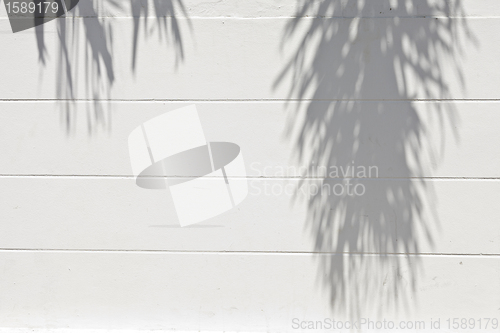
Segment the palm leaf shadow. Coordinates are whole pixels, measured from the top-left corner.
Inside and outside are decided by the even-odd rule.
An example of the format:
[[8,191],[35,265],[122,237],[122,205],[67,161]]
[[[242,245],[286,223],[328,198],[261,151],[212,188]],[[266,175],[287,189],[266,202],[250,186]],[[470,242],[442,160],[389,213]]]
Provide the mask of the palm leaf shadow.
[[[412,1],[363,1],[299,0],[297,13],[287,24],[283,37],[282,49],[292,48],[292,52],[275,81],[275,89],[282,86],[289,87],[288,98],[299,102],[287,104],[290,114],[286,135],[294,145],[294,160],[301,166],[307,167],[308,173],[300,182],[299,188],[316,186],[305,199],[308,209],[307,228],[314,241],[314,252],[320,252],[318,278],[328,295],[333,310],[358,318],[366,311],[375,308],[381,311],[389,306],[408,308],[416,290],[420,268],[419,252],[422,244],[434,244],[433,232],[439,222],[434,210],[435,198],[432,183],[421,178],[433,171],[423,162],[422,153],[429,153],[431,159],[441,155],[430,137],[428,121],[416,106],[417,100],[450,99],[450,78],[441,72],[445,62],[452,65],[462,52],[464,46],[459,44],[458,34],[465,33],[469,41],[473,39],[465,21],[455,17],[464,17],[461,0],[445,1],[416,0]],[[452,103],[427,103],[441,132],[440,142],[444,143],[445,127],[455,128],[457,121]],[[327,173],[334,167],[355,168],[356,174],[345,177]],[[346,188],[349,181],[352,195],[337,195],[332,189]],[[459,66],[455,62],[455,73],[465,89]],[[356,196],[352,189],[357,185],[366,192]],[[375,166],[371,173],[357,173]],[[427,13],[427,17],[418,17],[419,13]],[[318,175],[318,169],[328,172]],[[313,176],[320,176],[321,180],[313,180]]]
[[[57,19],[57,70],[56,77],[57,99],[60,104],[62,120],[68,134],[73,133],[75,129],[77,117],[80,113],[76,104],[78,100],[89,101],[93,103],[86,103],[86,122],[89,135],[101,128],[109,130],[111,125],[111,108],[108,103],[111,98],[112,87],[115,82],[115,57],[113,49],[113,26],[111,20],[99,16],[105,4],[115,10],[122,11],[130,9],[134,22],[132,30],[131,71],[135,74],[138,55],[141,25],[141,20],[144,25],[144,39],[156,32],[160,35],[160,41],[173,44],[176,66],[185,59],[183,41],[178,15],[186,18],[189,24],[187,12],[182,0],[130,0],[128,9],[125,2],[113,0],[81,0],[65,19]],[[46,43],[45,30],[43,25],[36,27],[37,46],[40,64],[45,65],[49,54]],[[150,14],[154,20],[153,24],[149,24]],[[79,87],[82,83],[85,87]]]

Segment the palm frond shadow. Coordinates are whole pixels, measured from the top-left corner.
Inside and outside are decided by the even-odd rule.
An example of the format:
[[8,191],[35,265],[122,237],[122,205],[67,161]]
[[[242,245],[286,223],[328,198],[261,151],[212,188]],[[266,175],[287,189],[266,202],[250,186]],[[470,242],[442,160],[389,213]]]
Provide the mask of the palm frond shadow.
[[[319,256],[318,278],[322,287],[326,290],[333,310],[358,318],[367,310],[376,308],[382,311],[390,305],[396,308],[407,308],[415,302],[413,295],[416,289],[421,265],[418,255],[423,244],[433,245],[433,232],[439,224],[434,208],[436,203],[432,182],[419,178],[433,170],[422,162],[424,152],[432,159],[441,155],[446,127],[454,128],[458,123],[452,103],[427,103],[432,120],[440,129],[438,141],[429,131],[429,120],[416,105],[415,99],[450,99],[450,80],[457,79],[465,86],[458,64],[454,62],[462,52],[464,45],[460,45],[458,35],[465,36],[468,42],[474,39],[464,19],[449,17],[464,17],[461,0],[367,1],[299,0],[298,12],[288,23],[283,35],[282,49],[288,58],[275,82],[275,88],[290,85],[288,98],[300,101],[286,106],[290,113],[286,135],[294,146],[294,161],[308,170],[307,176],[318,176],[318,170],[324,171],[319,181],[304,176],[299,188],[315,186],[306,198],[297,194],[296,200],[305,199],[307,206],[307,229],[314,241],[314,251],[330,254]],[[364,195],[337,195],[332,190],[336,185],[339,194],[341,184],[345,190],[348,181],[352,190],[359,183],[358,193],[365,189]],[[327,175],[332,168],[350,167],[356,170],[355,175]],[[441,69],[455,65],[456,78],[447,77]],[[418,12],[427,13],[427,17],[418,17]],[[368,174],[369,167],[376,167]]]
[[[115,78],[116,62],[113,47],[113,25],[110,19],[100,17],[105,6],[116,11],[130,11],[129,15],[133,17],[133,28],[131,32],[131,72],[135,73],[137,60],[139,56],[139,45],[141,40],[146,39],[151,35],[158,34],[161,42],[167,43],[167,49],[173,48],[176,66],[184,60],[184,48],[181,28],[178,21],[180,16],[189,19],[182,0],[131,0],[127,2],[111,0],[82,0],[68,15],[66,19],[57,19],[57,69],[56,78],[57,98],[60,104],[62,121],[68,133],[72,133],[75,129],[77,117],[81,115],[76,106],[76,100],[92,101],[86,105],[86,118],[88,133],[91,134],[101,128],[110,130],[111,122],[111,115],[109,102]],[[50,54],[47,46],[44,25],[35,28],[40,64],[45,65]],[[79,87],[79,83],[86,86]]]

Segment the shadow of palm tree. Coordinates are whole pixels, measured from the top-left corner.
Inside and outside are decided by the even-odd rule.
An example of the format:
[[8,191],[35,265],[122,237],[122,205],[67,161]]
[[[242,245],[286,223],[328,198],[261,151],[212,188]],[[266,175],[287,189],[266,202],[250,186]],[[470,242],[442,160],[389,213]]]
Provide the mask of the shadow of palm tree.
[[[431,182],[422,178],[429,175],[429,167],[421,162],[424,151],[439,156],[428,134],[427,121],[423,119],[422,108],[417,109],[418,100],[434,100],[450,98],[449,78],[443,74],[442,67],[454,65],[458,80],[462,80],[458,65],[452,60],[460,55],[463,46],[458,43],[458,35],[464,33],[471,41],[460,0],[366,1],[299,0],[298,11],[286,26],[282,48],[290,47],[293,51],[275,82],[275,87],[291,83],[288,98],[299,101],[296,106],[286,105],[291,113],[287,134],[295,147],[295,161],[309,170],[299,187],[315,188],[305,192],[308,211],[307,227],[314,240],[314,252],[321,252],[318,277],[328,293],[332,308],[336,312],[359,318],[365,310],[376,308],[382,311],[389,305],[399,308],[407,308],[417,285],[420,264],[418,255],[422,243],[433,245],[432,231],[439,222],[433,210],[435,199]],[[452,104],[426,103],[441,128],[456,125]],[[439,140],[444,142],[444,129]],[[342,167],[348,174],[337,172]]]
[[[169,35],[173,41],[173,44],[176,56],[176,66],[180,61],[184,60],[184,50],[181,31],[177,18],[179,12],[184,17],[188,17],[187,11],[182,1],[183,0],[171,0],[167,1],[161,0],[154,0],[153,5],[157,25],[152,27],[159,30],[159,39],[165,38],[169,42]],[[138,52],[138,47],[141,22],[141,17],[144,21],[144,29],[146,33],[145,37],[147,38],[148,26],[148,19],[151,6],[149,2],[143,2],[136,0],[131,0],[131,5],[132,15],[134,19],[134,38],[132,60],[132,68],[135,72],[136,64],[136,60]]]
[[[181,29],[178,22],[178,14],[187,18],[187,12],[181,0],[132,0],[128,3],[123,1],[107,0],[85,0],[78,3],[71,12],[67,13],[67,18],[57,19],[58,48],[57,71],[57,98],[60,103],[63,122],[68,133],[74,130],[78,112],[75,104],[77,100],[85,100],[94,102],[87,106],[86,114],[88,133],[91,134],[99,128],[110,128],[111,122],[110,106],[106,103],[110,100],[112,87],[115,81],[115,65],[113,49],[113,26],[110,19],[100,17],[99,12],[105,7],[118,11],[125,11],[129,9],[133,19],[131,61],[131,71],[135,73],[138,54],[141,26],[144,26],[144,39],[157,32],[161,41],[173,44],[176,65],[184,60],[184,50]],[[48,55],[43,24],[36,28],[37,43],[40,62],[45,65]],[[154,18],[154,24],[149,24],[150,18]],[[78,87],[83,81],[86,87]]]

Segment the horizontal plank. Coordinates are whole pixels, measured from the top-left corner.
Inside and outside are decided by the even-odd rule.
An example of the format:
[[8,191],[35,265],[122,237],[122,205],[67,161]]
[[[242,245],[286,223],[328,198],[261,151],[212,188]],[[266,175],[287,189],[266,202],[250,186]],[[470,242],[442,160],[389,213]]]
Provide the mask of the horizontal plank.
[[[292,31],[290,19],[278,18],[251,20],[230,18],[177,20],[173,30],[156,26],[156,20],[147,21],[147,28],[130,18],[75,18],[75,21],[53,20],[39,29],[12,34],[8,20],[0,20],[0,38],[3,48],[0,58],[0,69],[3,78],[0,84],[0,99],[99,99],[222,100],[233,99],[314,99],[319,100],[352,99],[401,100],[430,99],[498,99],[497,82],[500,54],[497,32],[500,19],[492,18],[461,20],[426,18],[349,19],[345,18],[300,20]],[[331,36],[322,40],[316,37]]]
[[500,9],[496,0],[464,0],[460,1],[446,0],[437,0],[415,1],[404,3],[386,0],[373,0],[364,4],[347,0],[327,1],[318,0],[310,1],[297,1],[277,0],[255,1],[235,0],[207,1],[185,0],[157,2],[150,0],[133,0],[125,2],[118,2],[111,0],[103,0],[92,2],[82,1],[70,14],[70,16],[101,17],[147,17],[151,18],[184,16],[193,17],[240,17],[247,18],[270,17],[294,17],[300,14],[310,17],[397,17],[443,16],[460,17],[489,17],[500,14]]
[[[247,171],[233,176],[268,177],[344,177],[342,170],[376,167],[371,174],[367,171],[365,177],[392,178],[428,177],[473,178],[500,178],[500,135],[495,125],[500,122],[499,102],[372,102],[342,103],[316,102],[304,104],[276,102],[197,102],[196,106],[207,142],[231,142],[239,145]],[[131,132],[146,121],[190,104],[186,103],[140,102],[114,102],[106,105],[110,108],[96,115],[92,110],[93,102],[73,103],[71,112],[67,113],[63,102],[0,102],[1,175],[59,175],[132,176],[128,144],[128,138]],[[315,127],[319,120],[323,124]]]
[[[107,178],[74,179],[75,178],[0,178],[0,217],[3,222],[0,226],[0,243],[2,248],[11,249],[136,250],[193,251],[311,252],[496,254],[500,254],[500,209],[496,203],[500,192],[500,181],[448,181],[390,180],[376,179],[351,182],[351,188],[343,183],[341,188],[334,182],[328,183],[328,187],[320,183],[300,183],[288,180],[258,178],[248,180],[248,194],[244,201],[230,210],[220,210],[221,214],[189,227],[181,228],[176,211],[180,202],[199,212],[211,211],[212,203],[204,199],[194,200],[187,197],[179,197],[166,190],[149,190],[137,187],[133,179]],[[229,184],[246,181],[242,179],[229,179]],[[224,181],[213,177],[214,184]]]
[[[442,329],[448,318],[498,318],[500,264],[498,258],[460,257],[379,258],[373,256],[345,258],[344,269],[338,267],[328,273],[328,263],[339,262],[336,256],[321,257],[308,255],[246,255],[212,254],[74,253],[0,252],[1,280],[0,292],[3,296],[0,305],[0,327],[49,327],[119,329],[161,329],[223,331],[269,331],[292,332],[292,319],[315,321],[330,318],[337,320],[359,320],[364,317],[373,320],[424,320],[428,326],[430,320],[440,318]],[[387,292],[398,286],[398,300]],[[349,263],[358,269],[348,269]],[[358,311],[348,311],[348,305]],[[345,273],[343,278],[335,273]]]

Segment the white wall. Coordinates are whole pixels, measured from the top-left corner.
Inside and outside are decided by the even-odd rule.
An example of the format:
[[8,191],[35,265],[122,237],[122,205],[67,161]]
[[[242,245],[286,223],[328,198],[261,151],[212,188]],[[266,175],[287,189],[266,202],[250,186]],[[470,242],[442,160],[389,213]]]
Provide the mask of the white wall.
[[[448,318],[472,319],[477,327],[479,318],[500,319],[500,160],[499,131],[500,5],[497,0],[333,1],[309,1],[301,19],[296,17],[305,4],[291,0],[229,1],[164,0],[158,8],[152,1],[82,0],[70,18],[55,20],[35,29],[12,34],[4,6],[0,5],[0,326],[9,332],[14,328],[227,331],[294,331],[294,321],[338,320],[424,321],[429,330],[431,320],[441,319],[441,330],[448,329]],[[208,141],[229,141],[240,145],[246,164],[250,193],[246,200],[233,210],[190,228],[180,228],[169,192],[146,190],[136,187],[130,166],[127,143],[129,132],[150,118],[189,104],[196,104]],[[291,188],[301,180],[295,169],[312,164],[326,166],[378,166],[378,175],[357,181],[365,186],[366,194],[356,197],[290,195],[279,190]],[[309,190],[324,180],[306,178]]]

